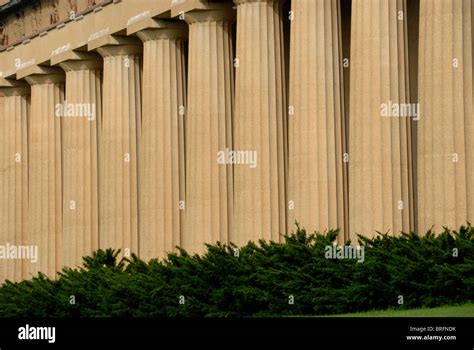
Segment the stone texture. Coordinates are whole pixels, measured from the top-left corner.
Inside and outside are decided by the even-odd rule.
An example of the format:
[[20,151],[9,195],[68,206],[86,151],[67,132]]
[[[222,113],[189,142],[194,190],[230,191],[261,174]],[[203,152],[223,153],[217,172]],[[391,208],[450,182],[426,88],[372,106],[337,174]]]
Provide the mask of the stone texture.
[[184,216],[179,207],[180,200],[184,200],[185,181],[184,134],[184,116],[186,95],[185,42],[187,35],[187,27],[161,21],[159,29],[146,29],[137,34],[144,44],[143,63],[143,111],[141,129],[139,164],[139,241],[144,243],[139,246],[140,257],[147,260],[158,257],[164,257],[166,253],[174,251],[181,243]]
[[47,74],[30,75],[26,79],[31,86],[31,110],[28,128],[28,153],[29,166],[28,177],[29,181],[28,202],[28,244],[38,246],[38,263],[30,265],[29,273],[35,275],[40,271],[53,278],[63,266],[62,246],[63,248],[62,215],[62,174],[61,151],[61,119],[55,116],[55,105],[62,103],[64,99],[64,75],[58,68],[57,72],[52,71]]
[[138,221],[137,146],[139,138],[140,121],[141,117],[140,54],[142,49],[140,43],[127,39],[122,39],[122,44],[101,47],[97,50],[103,57],[103,113],[99,131],[99,229],[100,233],[99,242],[100,248],[104,249],[108,248],[121,249],[121,255],[138,252]]
[[374,1],[353,0],[352,5],[350,107],[349,128],[349,221],[351,237],[355,240],[355,233],[373,234],[377,231],[398,234],[401,230],[408,231],[413,227],[413,195],[411,175],[412,168],[410,126],[410,117],[381,117],[381,106],[390,102],[402,104],[409,103],[409,84],[407,63],[406,20],[398,20],[399,11],[406,11],[405,1],[392,0]]
[[[28,245],[27,229],[28,187],[28,155],[27,126],[29,111],[29,97],[30,91],[29,86],[0,87],[0,217],[0,244]],[[7,279],[13,281],[19,281],[27,276],[27,270],[31,261],[19,260],[2,260],[0,262],[0,283]]]
[[472,23],[473,19],[473,6],[470,0],[437,1],[421,0],[420,5],[419,67],[418,92],[422,115],[418,125],[418,230],[425,231],[433,226],[438,231],[442,230],[442,226],[457,228],[468,221],[474,222],[474,154],[473,87]]
[[194,252],[203,252],[205,248],[204,243],[227,242],[232,226],[232,207],[233,203],[232,190],[232,165],[218,163],[218,152],[232,148],[233,92],[233,53],[231,31],[231,25],[234,15],[232,10],[211,10],[207,11],[186,13],[186,20],[189,25],[189,62],[188,101],[186,117],[186,182],[185,227],[182,243],[184,248]]
[[[472,104],[472,0],[423,0],[417,1],[395,0],[291,0],[293,18],[288,24],[285,0],[240,0],[220,2],[189,0],[175,2],[138,0],[106,3],[101,10],[0,52],[0,245],[10,243],[39,246],[39,262],[0,260],[0,280],[29,278],[40,270],[52,277],[62,266],[80,265],[82,256],[99,247],[139,253],[143,259],[162,258],[178,244],[192,253],[203,253],[205,243],[232,241],[239,246],[261,238],[281,241],[281,235],[293,229],[295,219],[310,232],[339,227],[354,243],[357,232],[372,236],[377,231],[396,234],[400,231],[454,228],[474,219],[474,158]],[[31,12],[31,8],[14,21],[9,17],[6,29],[0,31],[0,39],[4,44],[68,15],[60,9],[90,6],[89,0],[80,0]],[[95,121],[55,117],[55,106],[64,100],[64,72],[58,64],[66,71],[66,98],[69,103],[95,103]],[[381,116],[382,104],[415,102],[420,101],[420,120]],[[231,152],[246,156],[256,153],[257,159],[227,159]],[[103,67],[91,58],[99,51]],[[240,160],[245,164],[219,164],[220,160],[231,163]],[[291,25],[291,38],[287,37],[287,25]],[[31,86],[21,86],[24,76]],[[189,45],[184,42],[189,28]],[[13,162],[18,152],[22,161]]]
[[347,203],[346,164],[343,157],[346,150],[346,137],[344,107],[344,88],[342,78],[342,51],[340,17],[340,6],[338,0],[292,0],[293,18],[291,22],[290,86],[289,103],[289,133],[288,228],[292,231],[295,221],[309,231],[322,231],[339,228],[341,232],[339,237],[342,242],[347,224],[344,210]]
[[239,61],[239,66],[236,70],[236,101],[234,127],[234,149],[238,151],[257,152],[257,166],[252,169],[247,163],[234,166],[234,228],[230,240],[239,245],[262,238],[279,241],[286,230],[286,186],[287,166],[286,162],[287,146],[287,112],[284,59],[282,14],[281,1],[271,0],[240,0],[235,2],[237,6],[237,30],[236,57]]
[[101,119],[101,63],[100,56],[83,55],[82,59],[74,60],[69,60],[60,64],[66,73],[66,97],[63,111],[57,111],[63,114],[61,121],[62,143],[63,209],[63,247],[64,265],[72,267],[82,265],[82,256],[88,256],[99,247],[99,229],[98,190],[98,126]]

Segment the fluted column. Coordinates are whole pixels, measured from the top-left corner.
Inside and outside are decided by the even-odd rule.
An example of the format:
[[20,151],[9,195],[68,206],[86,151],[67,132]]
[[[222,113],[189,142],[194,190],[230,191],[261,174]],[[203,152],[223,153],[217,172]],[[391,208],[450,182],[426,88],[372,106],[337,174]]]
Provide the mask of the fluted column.
[[101,118],[101,56],[78,54],[77,60],[69,60],[59,64],[66,73],[66,99],[61,110],[56,111],[61,114],[63,181],[63,245],[64,265],[73,267],[82,265],[82,257],[90,256],[92,252],[98,249],[98,164],[97,126]]
[[[405,1],[393,0],[371,1],[353,0],[352,7],[350,107],[349,128],[349,220],[352,241],[356,240],[356,233],[371,235],[378,231],[394,234],[411,229],[413,225],[413,196],[411,176],[411,161],[410,117],[396,116],[392,109],[394,105],[406,104],[410,102],[409,95],[406,20],[406,8]],[[399,20],[400,12],[404,13],[405,20]]]
[[237,8],[237,52],[238,66],[236,70],[236,108],[234,126],[234,147],[235,151],[256,152],[256,162],[252,167],[247,163],[234,166],[234,229],[231,240],[240,246],[250,240],[256,241],[261,238],[279,241],[282,234],[286,232],[286,207],[285,190],[287,139],[287,108],[285,88],[282,12],[280,0],[236,0]]
[[58,67],[57,71],[52,69],[48,74],[37,74],[25,77],[31,87],[31,105],[30,120],[28,128],[28,151],[29,169],[28,173],[29,189],[28,195],[29,199],[28,211],[28,240],[30,245],[38,246],[38,260],[36,264],[31,264],[30,273],[35,275],[40,271],[52,277],[63,267],[62,246],[62,191],[61,146],[61,118],[57,117],[55,113],[57,105],[62,103],[64,99],[64,75]]
[[233,78],[231,30],[233,15],[232,10],[211,10],[207,11],[186,13],[186,19],[189,24],[189,60],[188,103],[186,117],[186,188],[185,227],[182,244],[184,248],[196,252],[202,252],[205,248],[204,243],[212,243],[217,241],[228,242],[232,221],[232,165],[228,162],[220,162],[219,153],[232,149]]
[[171,252],[181,244],[181,236],[183,217],[179,201],[184,199],[184,162],[184,111],[186,94],[185,85],[185,56],[184,46],[187,35],[187,29],[183,23],[169,23],[162,21],[157,25],[161,28],[147,29],[137,33],[144,43],[143,66],[143,110],[141,128],[139,163],[139,241],[147,243],[139,246],[140,258],[147,260],[159,257],[164,257],[167,252]]
[[420,106],[422,113],[418,126],[418,214],[419,218],[418,229],[423,232],[433,227],[438,232],[445,226],[454,229],[467,222],[474,223],[474,147],[473,92],[473,60],[472,49],[473,5],[471,0],[420,0],[419,76],[418,89]]
[[288,228],[292,231],[295,221],[310,232],[340,228],[340,237],[343,241],[346,224],[345,210],[347,192],[346,179],[346,164],[343,157],[346,151],[344,105],[344,88],[342,78],[342,56],[340,10],[339,0],[292,0],[293,18],[291,22],[291,30],[289,122]]
[[99,246],[103,249],[112,248],[121,250],[121,254],[138,251],[138,214],[137,153],[138,133],[141,116],[140,61],[141,46],[139,42],[124,39],[123,44],[106,46],[98,48],[98,52],[103,56],[103,113],[99,131]]
[[[29,244],[27,237],[28,192],[28,173],[27,125],[29,109],[29,101],[30,87],[14,84],[9,87],[0,87],[0,219],[0,245],[12,244],[16,246]],[[25,272],[32,260],[10,259],[1,259],[0,264],[0,284],[6,279],[13,281],[19,281],[23,278],[27,277]]]

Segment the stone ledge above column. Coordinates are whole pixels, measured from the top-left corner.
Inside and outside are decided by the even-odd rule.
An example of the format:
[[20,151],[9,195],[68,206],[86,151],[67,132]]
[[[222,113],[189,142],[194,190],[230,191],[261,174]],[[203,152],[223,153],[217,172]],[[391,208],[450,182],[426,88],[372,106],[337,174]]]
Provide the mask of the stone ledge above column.
[[31,91],[30,92],[30,87],[25,81],[21,80],[22,81],[14,80],[10,79],[0,78],[0,97],[13,96],[20,96],[29,95]]

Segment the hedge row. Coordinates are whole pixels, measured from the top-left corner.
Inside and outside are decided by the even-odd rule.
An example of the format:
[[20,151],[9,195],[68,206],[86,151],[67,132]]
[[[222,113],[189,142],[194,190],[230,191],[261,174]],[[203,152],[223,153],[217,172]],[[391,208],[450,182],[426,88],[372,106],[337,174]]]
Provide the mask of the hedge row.
[[364,262],[358,262],[354,259],[326,259],[325,249],[336,241],[337,231],[331,231],[325,234],[309,234],[299,228],[282,243],[266,242],[250,243],[236,251],[234,246],[221,244],[209,245],[205,254],[192,256],[181,249],[178,254],[170,254],[165,261],[152,260],[147,263],[134,256],[130,259],[118,259],[118,253],[111,250],[95,252],[92,257],[85,257],[83,267],[76,269],[64,269],[54,281],[41,274],[31,280],[18,283],[6,282],[0,289],[0,317],[64,317],[131,316],[135,317],[214,316],[272,316],[333,314],[392,308],[432,307],[447,304],[463,303],[474,299],[474,228],[470,225],[457,231],[447,230],[435,236],[431,231],[422,236],[412,233],[394,237],[379,234],[376,238],[359,237],[359,242],[364,248]]

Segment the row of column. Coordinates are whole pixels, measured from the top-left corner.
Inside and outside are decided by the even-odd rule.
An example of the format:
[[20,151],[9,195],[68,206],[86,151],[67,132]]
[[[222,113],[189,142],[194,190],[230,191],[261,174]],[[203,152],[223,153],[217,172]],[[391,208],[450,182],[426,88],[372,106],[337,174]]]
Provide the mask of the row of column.
[[[381,117],[381,104],[413,102],[407,36],[407,12],[405,0],[352,0],[350,57],[343,57],[340,0],[292,0],[288,104],[282,4],[279,0],[237,0],[237,38],[235,55],[232,39],[233,9],[220,6],[203,11],[196,10],[184,14],[190,33],[184,23],[158,20],[153,27],[139,32],[137,37],[115,37],[95,53],[77,52],[60,64],[66,75],[57,67],[42,67],[26,78],[32,90],[22,85],[0,88],[1,171],[1,242],[38,245],[39,253],[36,265],[9,259],[2,266],[1,278],[20,279],[40,271],[52,275],[63,266],[80,265],[83,256],[98,248],[121,248],[123,253],[137,252],[142,259],[161,257],[178,245],[192,252],[204,252],[204,243],[233,242],[239,245],[262,238],[278,241],[298,223],[309,231],[341,228],[339,240],[356,239],[355,233],[425,231],[433,225],[455,227],[474,217],[473,199],[472,90],[472,0],[421,0],[420,13],[418,95],[422,113],[419,119]],[[54,107],[64,101],[91,105],[91,118],[58,118]],[[344,82],[350,68],[350,104],[346,105]],[[412,137],[416,127],[416,145]]]

